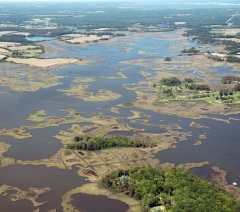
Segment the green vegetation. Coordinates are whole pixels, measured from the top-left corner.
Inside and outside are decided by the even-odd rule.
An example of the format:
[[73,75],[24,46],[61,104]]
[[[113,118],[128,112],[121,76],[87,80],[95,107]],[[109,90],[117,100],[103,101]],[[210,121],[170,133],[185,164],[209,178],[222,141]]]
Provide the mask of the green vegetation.
[[176,77],[172,77],[170,78],[163,78],[161,81],[162,84],[168,86],[176,86],[181,84],[181,81]]
[[233,82],[240,82],[240,77],[234,76],[226,76],[222,77],[222,81],[221,79],[222,84],[231,84]]
[[44,54],[44,49],[38,48],[37,49],[33,49],[20,51],[13,51],[11,55],[11,57],[16,58],[35,58],[42,54],[43,52]]
[[212,211],[225,212],[235,212],[240,211],[240,202],[235,200],[227,193],[217,188],[211,183],[199,178],[188,171],[179,169],[165,170],[160,170],[149,167],[135,167],[129,170],[119,170],[113,171],[105,176],[102,180],[103,184],[136,199],[141,200],[143,211],[146,212],[151,211],[151,208],[157,206],[163,206],[167,212],[208,212]]
[[236,34],[236,38],[240,39],[240,32]]
[[234,88],[234,91],[240,91],[240,84],[236,84]]
[[[160,88],[160,89],[164,95],[160,95],[159,102],[165,102],[183,100],[181,101],[198,100],[202,100],[211,104],[221,104],[223,103],[229,105],[239,105],[240,101],[239,90],[240,92],[240,84],[236,83],[235,87],[231,90],[226,90],[228,89],[212,92],[210,89],[209,85],[205,85],[200,82],[195,82],[193,79],[189,78],[184,78],[185,86],[180,86],[170,87],[166,85],[160,84],[158,85],[154,84],[153,87]],[[232,83],[234,80],[238,81],[238,77],[230,76],[226,76],[222,78],[222,82]],[[167,83],[170,80],[166,80]]]
[[193,79],[189,78],[185,78],[184,81],[186,83],[193,83],[195,81]]
[[173,60],[169,57],[165,57],[164,61],[171,61]]
[[227,62],[231,62],[229,63],[235,62],[240,63],[240,58],[233,56],[227,56],[227,59],[226,57]]
[[207,85],[205,85],[190,83],[185,83],[185,87],[191,90],[202,90],[200,91],[204,90],[209,91],[210,89],[211,88]]
[[219,57],[220,56],[208,55],[208,58],[216,61],[224,61],[224,59]]
[[23,45],[27,45],[33,43],[30,41],[26,40],[25,36],[21,35],[9,34],[4,35],[0,36],[0,42],[10,42],[21,43]]
[[87,150],[91,151],[92,150],[98,150],[115,147],[136,147],[134,148],[143,147],[141,148],[149,147],[149,146],[153,147],[153,144],[147,143],[143,141],[133,140],[121,135],[116,135],[118,136],[99,137],[79,136],[75,136],[73,139],[74,143],[68,144],[67,148],[68,147],[70,149]]
[[4,48],[10,52],[3,53],[1,53],[7,57],[20,58],[36,58],[42,54],[45,53],[44,46],[37,46],[34,48],[30,48],[23,50],[13,50],[12,52],[12,50],[8,48]]
[[189,49],[185,49],[180,52],[183,53],[194,54],[198,54],[201,52],[198,50],[194,47],[193,47]]

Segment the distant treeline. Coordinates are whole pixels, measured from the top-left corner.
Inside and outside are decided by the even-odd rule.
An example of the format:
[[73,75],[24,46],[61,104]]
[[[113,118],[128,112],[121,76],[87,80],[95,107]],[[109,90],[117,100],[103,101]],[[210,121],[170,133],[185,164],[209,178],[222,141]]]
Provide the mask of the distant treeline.
[[227,56],[227,59],[226,57],[227,62],[231,62],[229,63],[234,62],[240,63],[240,58],[239,57],[231,56]]
[[48,29],[28,29],[21,27],[0,27],[0,31],[13,31],[22,32],[26,32],[30,33],[30,36],[36,36],[47,37],[52,36],[50,37],[55,37],[67,34],[69,34],[73,33],[73,30],[66,29],[66,28]]
[[202,90],[209,91],[210,89],[211,88],[207,85],[194,84],[188,83],[190,84],[186,83],[185,82],[185,87],[191,90]]
[[201,53],[200,52],[200,51],[194,47],[193,47],[189,49],[185,49],[180,52],[182,53],[195,54]]
[[222,84],[230,84],[234,81],[240,82],[240,77],[234,76],[226,76],[222,77],[222,78],[221,82],[222,80]]
[[0,37],[0,42],[12,42],[19,43],[25,45],[32,43],[33,42],[29,41],[25,38],[26,37],[22,35],[10,34],[6,34],[1,36]]

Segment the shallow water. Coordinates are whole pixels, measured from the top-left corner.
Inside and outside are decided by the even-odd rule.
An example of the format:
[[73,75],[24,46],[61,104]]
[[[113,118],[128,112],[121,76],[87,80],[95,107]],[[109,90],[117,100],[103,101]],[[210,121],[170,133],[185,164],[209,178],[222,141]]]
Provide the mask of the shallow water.
[[[47,211],[51,209],[57,209],[57,211],[62,211],[61,203],[62,201],[62,196],[67,192],[86,183],[85,182],[84,178],[77,175],[75,167],[72,171],[66,170],[61,170],[55,167],[49,168],[42,166],[33,166],[29,165],[25,166],[16,165],[6,167],[0,170],[0,184],[7,184],[5,185],[16,187],[24,191],[28,190],[31,187],[36,188],[40,188],[49,187],[53,190],[49,193],[46,193],[39,196],[36,202],[43,202],[48,201],[48,203],[43,205],[39,207],[41,211]],[[4,205],[5,211],[12,211],[12,209],[18,208],[18,211],[33,211],[31,204],[24,200],[23,202],[28,204],[23,204],[21,200],[15,204],[15,202],[11,204],[7,201],[5,206],[5,201],[0,197],[1,208],[0,208],[2,212],[2,205]],[[37,209],[35,206],[35,210]]]
[[3,154],[6,157],[12,157],[16,159],[17,160],[37,160],[45,158],[49,158],[55,154],[56,154],[59,149],[63,147],[63,145],[57,139],[52,137],[53,136],[57,135],[60,131],[61,130],[65,130],[70,128],[72,126],[68,125],[62,125],[58,127],[50,127],[42,129],[37,129],[31,130],[29,131],[33,137],[21,140],[16,139],[11,137],[3,136],[1,140],[8,144],[12,146],[7,152]]
[[46,41],[52,40],[56,38],[52,37],[47,37],[35,36],[33,37],[26,37],[26,40],[35,42]]
[[[195,122],[204,126],[207,126],[211,129],[200,128],[202,129],[190,128],[186,126],[185,130],[188,128],[192,133],[193,131],[193,136],[187,141],[181,142],[177,145],[178,149],[170,150],[170,149],[159,152],[155,157],[159,159],[163,162],[168,162],[178,164],[197,162],[209,161],[211,166],[218,166],[219,168],[228,172],[227,179],[230,184],[239,176],[240,164],[240,153],[239,155],[240,143],[238,133],[240,121],[231,121],[231,125],[224,122],[207,119],[202,119]],[[206,132],[207,140],[202,140],[202,144],[198,146],[193,146],[194,140],[199,140],[198,135]],[[180,126],[184,126],[181,121]]]
[[116,200],[110,199],[105,196],[101,195],[96,196],[92,195],[88,195],[79,193],[72,196],[72,205],[80,211],[90,212],[94,211],[95,212],[113,212],[111,211],[118,212],[126,212],[129,208],[130,207],[126,204],[118,200]]

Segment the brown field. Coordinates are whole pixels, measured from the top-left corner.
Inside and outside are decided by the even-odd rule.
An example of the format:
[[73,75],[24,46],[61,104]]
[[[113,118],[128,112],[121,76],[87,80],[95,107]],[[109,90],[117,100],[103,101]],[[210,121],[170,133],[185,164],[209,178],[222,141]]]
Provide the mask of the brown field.
[[30,49],[34,49],[38,47],[38,46],[31,45],[27,45],[25,46],[16,46],[10,47],[8,48],[12,51],[18,51]]
[[31,34],[27,32],[12,32],[14,33],[10,33],[13,34],[18,35],[29,36]]
[[216,56],[222,58],[222,59],[226,59],[227,55],[228,54],[215,53],[211,53],[212,56]]
[[76,63],[80,61],[77,59],[66,58],[62,58],[44,59],[39,59],[33,58],[27,59],[13,58],[9,58],[5,61],[21,64],[32,66],[40,67],[44,68],[57,65],[63,65],[72,63]]
[[7,56],[3,55],[0,55],[0,60],[5,58]]
[[2,48],[0,48],[0,52],[3,53],[9,52],[9,50]]
[[84,34],[80,34],[72,33],[74,34],[69,34],[61,35],[64,37],[82,37],[83,35]]
[[0,42],[0,47],[4,48],[8,47],[17,46],[15,45],[20,45],[20,43],[8,42]]
[[1,31],[0,34],[0,36],[13,33],[14,32],[16,31]]

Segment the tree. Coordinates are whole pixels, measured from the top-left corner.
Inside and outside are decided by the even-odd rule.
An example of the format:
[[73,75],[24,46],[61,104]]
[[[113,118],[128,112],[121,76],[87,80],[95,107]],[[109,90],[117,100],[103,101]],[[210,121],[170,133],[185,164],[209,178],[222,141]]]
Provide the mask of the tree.
[[174,77],[170,77],[172,78],[164,78],[161,80],[161,84],[162,83],[167,86],[176,86],[181,84],[181,82],[178,78]]
[[165,57],[165,60],[163,61],[171,61],[173,60],[169,57]]
[[234,91],[240,91],[240,84],[236,84],[234,88]]
[[185,78],[184,81],[186,83],[193,83],[195,81],[193,79],[189,78]]

